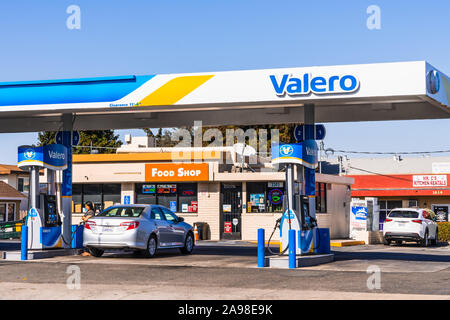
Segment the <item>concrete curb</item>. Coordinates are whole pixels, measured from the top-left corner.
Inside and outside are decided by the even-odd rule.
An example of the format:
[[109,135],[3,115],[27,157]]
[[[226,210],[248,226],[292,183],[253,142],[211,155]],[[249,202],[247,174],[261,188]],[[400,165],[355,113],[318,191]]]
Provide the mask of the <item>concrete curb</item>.
[[[58,256],[77,255],[79,254],[80,249],[55,249],[51,250],[38,250],[34,251],[30,250],[28,252],[28,260],[42,259],[51,258]],[[21,251],[3,251],[1,258],[5,260],[16,261],[21,261]]]
[[365,245],[365,241],[347,240],[349,241],[331,241],[330,244],[331,247],[341,247],[350,246],[361,245]]

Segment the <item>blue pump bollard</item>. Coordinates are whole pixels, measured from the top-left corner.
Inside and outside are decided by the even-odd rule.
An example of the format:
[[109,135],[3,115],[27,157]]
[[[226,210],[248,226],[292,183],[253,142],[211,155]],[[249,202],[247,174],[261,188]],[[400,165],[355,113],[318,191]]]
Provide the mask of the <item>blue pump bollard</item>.
[[257,255],[257,259],[258,267],[261,268],[265,267],[265,234],[264,229],[260,228],[259,230],[258,228],[258,242]]
[[296,268],[296,247],[295,230],[289,230],[289,268]]
[[21,260],[27,260],[28,256],[28,226],[24,225],[21,228]]
[[331,253],[330,242],[330,230],[327,228],[316,228],[316,248],[318,248],[314,251],[319,254],[329,254]]
[[83,235],[84,225],[72,225],[72,234],[73,236],[71,244],[71,248],[74,249],[78,249],[83,248]]

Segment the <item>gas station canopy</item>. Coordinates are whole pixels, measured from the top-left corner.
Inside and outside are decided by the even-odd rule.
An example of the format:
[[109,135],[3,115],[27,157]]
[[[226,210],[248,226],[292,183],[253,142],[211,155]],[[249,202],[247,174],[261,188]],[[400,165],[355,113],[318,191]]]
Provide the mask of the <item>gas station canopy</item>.
[[408,62],[353,65],[215,72],[184,74],[161,74],[146,76],[132,76],[0,83],[0,132],[57,131],[63,128],[63,118],[72,115],[73,130],[90,130],[186,126],[199,119],[206,125],[219,125],[232,124],[237,125],[295,123],[304,122],[304,104],[315,104],[315,122],[340,122],[450,118],[450,78],[424,61]]

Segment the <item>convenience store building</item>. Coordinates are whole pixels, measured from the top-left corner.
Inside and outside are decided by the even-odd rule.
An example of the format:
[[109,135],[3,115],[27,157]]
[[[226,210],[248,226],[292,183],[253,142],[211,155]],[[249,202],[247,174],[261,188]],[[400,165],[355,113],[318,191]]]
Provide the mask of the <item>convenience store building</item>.
[[[207,223],[209,228],[207,239],[215,240],[224,239],[247,240],[256,240],[258,228],[265,228],[268,238],[277,220],[282,215],[285,174],[272,167],[269,159],[259,158],[253,165],[246,162],[243,171],[232,147],[210,148],[187,148],[182,150],[170,148],[135,147],[125,146],[113,154],[86,154],[73,156],[73,220],[75,224],[82,214],[82,204],[90,199],[99,210],[118,203],[143,204],[158,204],[168,207],[191,224],[199,222]],[[346,238],[349,234],[349,222],[350,188],[354,179],[332,175],[317,174],[316,179],[317,184],[316,207],[319,227],[330,228],[332,238]],[[278,239],[280,232],[276,232],[273,239]]]

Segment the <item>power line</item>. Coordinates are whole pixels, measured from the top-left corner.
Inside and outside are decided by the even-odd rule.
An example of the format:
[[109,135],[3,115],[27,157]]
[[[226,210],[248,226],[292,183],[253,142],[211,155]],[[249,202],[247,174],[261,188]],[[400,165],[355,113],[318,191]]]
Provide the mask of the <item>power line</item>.
[[113,149],[115,150],[121,148],[119,147],[108,147],[96,146],[90,145],[86,146],[82,146],[76,145],[78,146],[73,145],[72,147],[77,148],[83,148],[100,149]]
[[336,153],[351,154],[365,154],[386,155],[396,155],[425,154],[446,153],[450,153],[450,150],[446,150],[426,151],[422,151],[406,152],[408,151],[402,152],[381,152],[361,151],[355,151],[339,150],[331,148],[327,148],[326,150],[325,148],[325,154],[329,154],[331,153],[332,155]]

